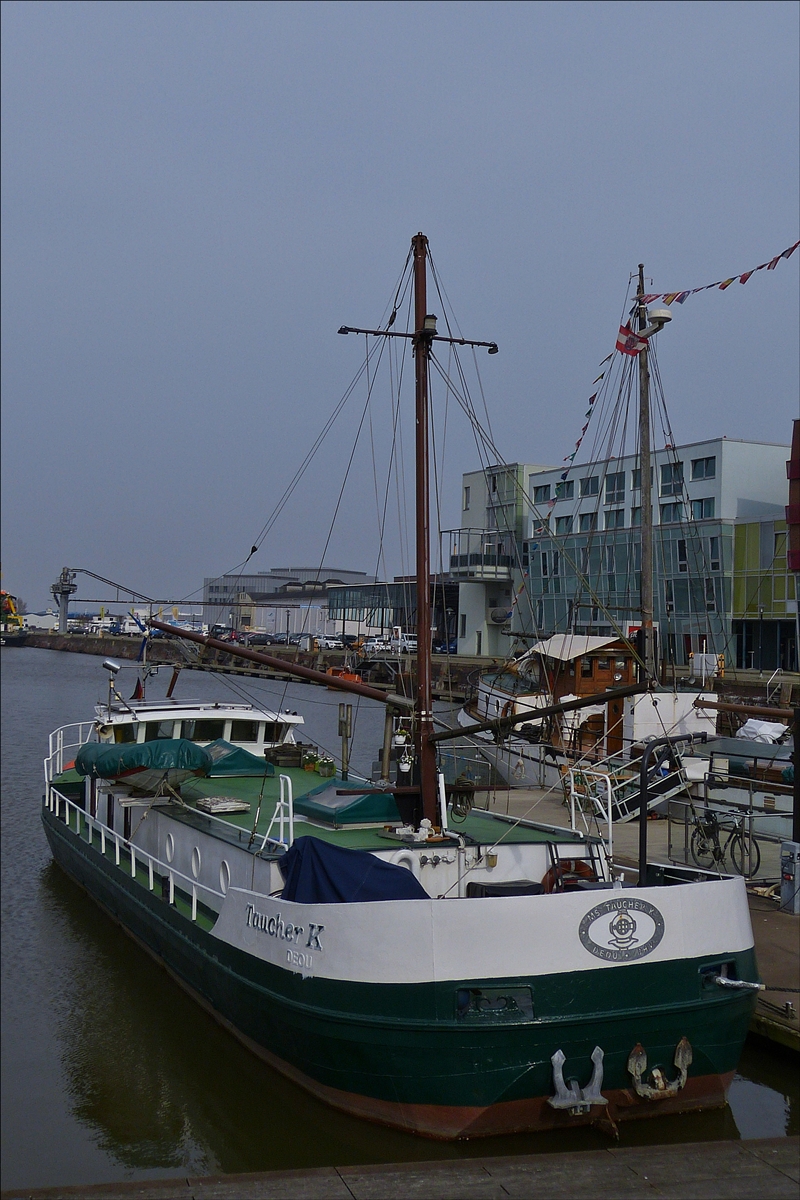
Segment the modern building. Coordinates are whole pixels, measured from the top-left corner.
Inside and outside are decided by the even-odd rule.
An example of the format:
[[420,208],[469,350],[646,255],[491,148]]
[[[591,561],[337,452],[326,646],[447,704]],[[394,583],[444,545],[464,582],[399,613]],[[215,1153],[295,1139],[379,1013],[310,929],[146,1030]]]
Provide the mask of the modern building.
[[735,641],[737,667],[762,671],[797,671],[798,621],[797,575],[788,569],[787,550],[787,523],[784,518],[776,519],[765,518],[759,521],[737,522],[734,533],[733,631]]
[[271,633],[308,633],[315,635],[334,632],[329,626],[328,595],[330,589],[344,585],[371,584],[375,577],[359,571],[312,567],[289,567],[251,574],[227,575],[204,578],[203,601],[203,619],[209,626],[222,625],[230,629],[258,629]]
[[[601,636],[627,633],[638,624],[641,559],[641,483],[638,456],[631,455],[601,462],[572,465],[563,480],[564,469],[518,464],[472,472],[463,476],[462,529],[451,532],[450,575],[463,579],[459,607],[459,650],[468,653],[508,653],[513,634],[542,637],[565,631]],[[734,532],[738,523],[770,523],[782,516],[786,498],[786,446],[720,438],[654,451],[651,502],[654,526],[654,606],[663,659],[685,666],[691,653],[723,653],[730,664],[738,658],[733,623]]]

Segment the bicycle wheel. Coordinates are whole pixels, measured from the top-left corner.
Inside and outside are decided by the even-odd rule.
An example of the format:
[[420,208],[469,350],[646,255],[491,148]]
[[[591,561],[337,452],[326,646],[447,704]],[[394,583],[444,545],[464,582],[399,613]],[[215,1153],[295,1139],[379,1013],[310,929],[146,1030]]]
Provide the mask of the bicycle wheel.
[[751,878],[757,875],[761,861],[761,853],[758,843],[754,838],[750,840],[750,847],[749,862],[744,840],[740,833],[735,833],[730,839],[730,856],[733,867],[738,874]]
[[690,850],[692,858],[699,867],[706,869],[710,869],[721,855],[712,833],[707,827],[701,824],[696,827],[691,835]]

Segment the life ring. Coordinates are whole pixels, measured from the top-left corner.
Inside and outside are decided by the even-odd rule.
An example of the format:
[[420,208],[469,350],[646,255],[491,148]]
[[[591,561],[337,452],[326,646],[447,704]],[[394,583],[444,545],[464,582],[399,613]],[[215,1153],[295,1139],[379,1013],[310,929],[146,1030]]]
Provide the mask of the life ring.
[[501,715],[501,719],[504,719],[513,714],[512,713],[514,702],[513,700],[508,700],[504,705],[502,709]]
[[596,877],[596,873],[586,861],[581,859],[565,859],[560,861],[557,867],[551,867],[546,873],[541,882],[545,893],[549,894],[556,890],[557,880],[562,883],[581,878],[594,881]]

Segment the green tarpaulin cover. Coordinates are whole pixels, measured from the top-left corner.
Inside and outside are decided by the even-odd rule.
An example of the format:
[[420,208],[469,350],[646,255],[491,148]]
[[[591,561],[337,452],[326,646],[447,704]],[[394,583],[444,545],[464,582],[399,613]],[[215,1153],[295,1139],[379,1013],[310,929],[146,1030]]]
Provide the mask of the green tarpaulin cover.
[[208,773],[211,777],[228,776],[254,776],[261,777],[275,775],[274,765],[255,755],[222,739],[219,739],[207,745],[206,749],[213,761]]
[[357,791],[351,784],[336,780],[322,785],[294,800],[295,813],[320,820],[335,827],[352,824],[398,822],[400,818],[393,794],[372,790]]
[[213,759],[206,749],[186,739],[164,739],[138,744],[88,743],[81,747],[75,761],[75,770],[79,775],[107,779],[116,778],[143,771],[178,771],[191,773],[208,774],[212,766]]

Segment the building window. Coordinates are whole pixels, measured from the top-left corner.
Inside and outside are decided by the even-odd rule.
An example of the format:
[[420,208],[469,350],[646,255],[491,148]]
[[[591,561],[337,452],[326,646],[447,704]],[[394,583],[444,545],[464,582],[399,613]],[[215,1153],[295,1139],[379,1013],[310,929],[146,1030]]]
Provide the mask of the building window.
[[547,552],[541,552],[541,572],[542,578],[547,578],[549,573],[548,568],[548,556]]
[[715,502],[713,497],[709,498],[698,499],[691,502],[691,507],[692,519],[696,521],[713,518],[715,513]]
[[464,612],[460,616],[460,622],[459,637],[462,639],[466,638],[467,628],[467,616]]
[[678,571],[685,574],[688,570],[687,549],[687,544],[686,540],[679,540],[677,543],[677,551]]
[[660,494],[663,496],[674,495],[681,495],[683,488],[683,462],[677,463],[669,463],[661,465],[661,483]]
[[714,479],[716,474],[716,460],[715,456],[711,456],[691,461],[691,476],[692,480]]
[[620,504],[624,503],[625,488],[625,472],[608,473],[605,478],[605,504]]
[[573,517],[571,516],[556,517],[555,522],[555,531],[557,535],[565,535],[571,533],[573,528]]
[[556,485],[555,492],[555,498],[558,500],[570,500],[574,498],[574,480],[562,480]]
[[482,632],[477,630],[476,635],[476,655],[479,656],[482,654]]
[[592,476],[580,479],[580,494],[582,497],[589,496],[595,496],[599,495],[599,476]]
[[597,513],[582,513],[580,515],[579,524],[580,532],[594,532],[597,528]]
[[631,472],[631,487],[633,491],[641,488],[641,468],[634,468]]
[[470,486],[465,486],[463,490],[464,495],[463,498],[463,507],[464,511],[469,510],[470,506]]
[[673,581],[668,579],[664,581],[665,607],[668,613],[674,611],[674,600]]
[[552,574],[555,578],[560,575],[560,555],[558,551],[552,551]]
[[785,557],[787,553],[787,531],[774,532],[774,558]]
[[636,527],[641,526],[641,515],[642,511],[641,506],[631,508],[631,526]]
[[492,494],[497,494],[497,475],[494,473],[491,477],[491,490]]
[[711,537],[709,540],[709,555],[710,569],[713,571],[720,571],[720,541],[719,537]]
[[680,503],[668,503],[660,506],[662,524],[677,523],[681,522],[683,518],[683,505]]
[[605,546],[605,561],[606,573],[610,575],[614,574],[616,570],[616,549],[614,545]]
[[535,504],[545,503],[550,500],[550,484],[535,486],[533,490],[533,500]]
[[624,509],[618,509],[614,510],[609,510],[605,512],[604,524],[606,529],[620,529],[624,527],[624,519],[625,513]]
[[705,603],[706,611],[712,612],[716,612],[716,607],[715,584],[713,579],[707,578],[705,581]]

